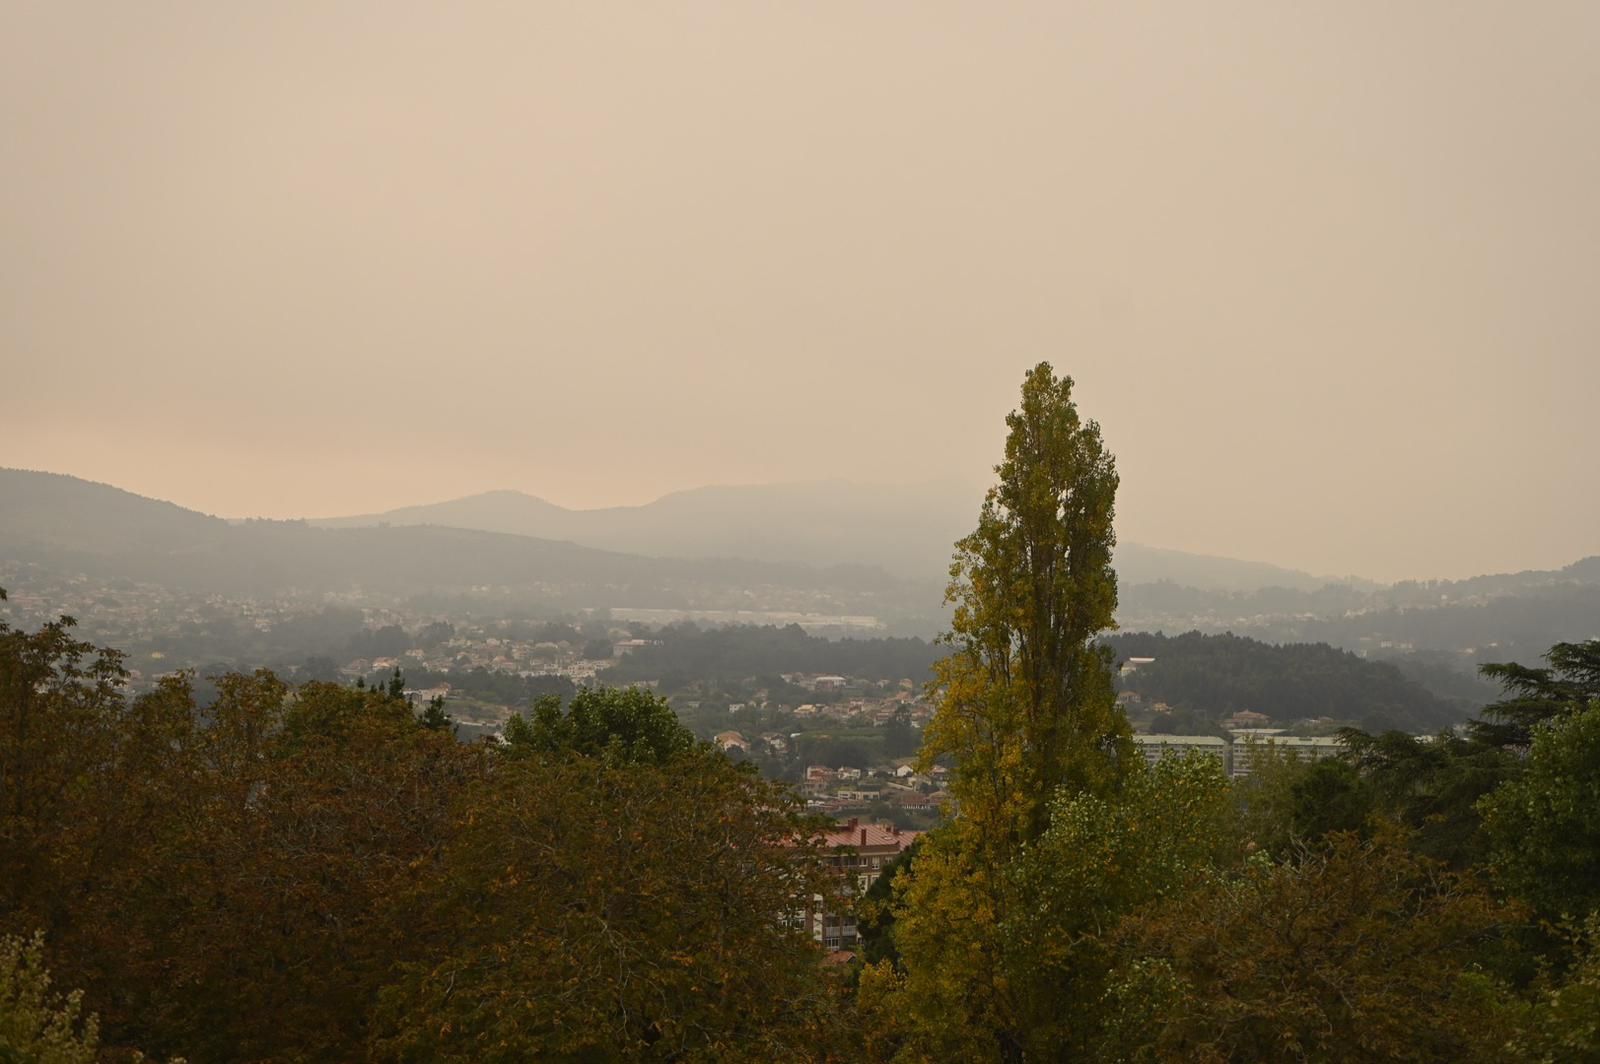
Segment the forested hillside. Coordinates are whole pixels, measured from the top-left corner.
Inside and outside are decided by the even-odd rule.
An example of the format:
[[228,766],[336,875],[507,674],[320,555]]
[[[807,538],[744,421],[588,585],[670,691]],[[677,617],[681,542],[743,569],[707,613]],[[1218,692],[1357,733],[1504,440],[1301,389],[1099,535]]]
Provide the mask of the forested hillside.
[[673,625],[652,634],[654,644],[630,652],[606,673],[609,681],[621,682],[677,676],[714,681],[792,673],[824,673],[878,680],[912,679],[918,686],[929,680],[931,667],[944,651],[936,644],[917,638],[876,638],[829,640],[810,636],[797,626],[701,628],[691,625]]
[[1366,660],[1324,644],[1273,645],[1229,634],[1209,635],[1192,632],[1177,636],[1143,633],[1116,633],[1103,639],[1121,661],[1133,656],[1155,658],[1123,679],[1123,685],[1147,699],[1194,711],[1212,722],[1244,709],[1259,712],[1284,725],[1307,719],[1328,718],[1372,729],[1427,732],[1459,723],[1479,709],[1434,694],[1407,676],[1393,663]]
[[1271,642],[1322,642],[1367,653],[1446,652],[1467,665],[1509,655],[1529,655],[1573,634],[1600,635],[1600,557],[1589,557],[1559,569],[1479,576],[1459,581],[1407,581],[1381,587],[1332,584],[1313,590],[1279,587],[1240,592],[1207,591],[1167,581],[1123,586],[1119,618],[1125,629],[1229,631]]

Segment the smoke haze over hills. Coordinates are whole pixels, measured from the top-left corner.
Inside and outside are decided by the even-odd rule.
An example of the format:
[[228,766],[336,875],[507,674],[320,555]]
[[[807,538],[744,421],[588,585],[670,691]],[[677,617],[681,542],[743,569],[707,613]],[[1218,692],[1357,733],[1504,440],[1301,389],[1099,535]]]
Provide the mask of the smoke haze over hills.
[[[323,527],[431,524],[570,540],[585,545],[648,555],[745,558],[822,565],[859,564],[880,566],[907,580],[942,581],[956,541],[973,528],[980,498],[948,482],[914,486],[862,485],[836,481],[783,485],[709,487],[675,493],[643,506],[571,510],[519,492],[501,491],[371,515],[313,521]],[[1327,581],[1273,565],[1121,543],[1116,556],[1124,580],[1133,584],[1165,579],[1204,590],[1246,590],[1269,586],[1314,589]]]
[[[934,635],[948,624],[940,601],[951,544],[973,520],[956,497],[937,485],[902,490],[838,483],[711,488],[675,494],[648,506],[574,511],[516,492],[497,492],[387,513],[320,521],[228,521],[69,476],[0,469],[0,562],[39,564],[56,573],[85,572],[104,579],[133,579],[195,592],[272,597],[289,591],[409,597],[470,594],[546,614],[575,610],[642,610],[641,616],[770,622],[808,615],[819,624],[868,623],[906,634]],[[1450,652],[1464,665],[1493,646],[1536,649],[1574,633],[1600,635],[1600,559],[1591,557],[1558,569],[1480,576],[1456,582],[1382,584],[1333,582],[1273,566],[1123,543],[1117,549],[1122,624],[1137,630],[1236,632],[1275,642],[1321,641],[1371,654],[1397,648]]]
[[0,20],[0,1061],[938,1060],[1600,1060],[1600,149],[1600,1],[778,2],[11,1]]
[[1600,96],[1600,6],[1580,1],[1273,7],[1233,0],[1195,6],[876,4],[848,12],[724,2],[642,8],[600,0],[579,5],[10,5],[0,37],[0,322],[10,386],[0,465],[62,470],[228,516],[339,516],[504,487],[578,508],[639,503],[697,484],[950,479],[981,492],[1022,370],[1042,358],[1069,374],[1120,463],[1119,530],[1125,541],[1387,580],[1551,567],[1600,550],[1592,442],[1579,437],[1600,384],[1600,197],[1592,105]]

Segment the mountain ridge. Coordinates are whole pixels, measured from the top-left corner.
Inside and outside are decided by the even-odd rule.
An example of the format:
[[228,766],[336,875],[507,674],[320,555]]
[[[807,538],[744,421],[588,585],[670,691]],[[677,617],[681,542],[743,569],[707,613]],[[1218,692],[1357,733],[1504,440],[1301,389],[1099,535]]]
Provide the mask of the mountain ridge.
[[[0,562],[42,566],[44,570],[149,582],[204,593],[264,595],[369,591],[385,595],[461,595],[543,609],[644,608],[752,615],[875,616],[895,631],[932,634],[949,624],[940,597],[951,543],[922,528],[919,550],[939,558],[908,578],[867,560],[841,561],[839,553],[816,561],[763,561],[789,545],[778,539],[762,543],[758,526],[672,556],[642,553],[584,542],[583,526],[558,526],[546,537],[441,523],[385,525],[351,517],[347,527],[323,527],[303,520],[225,519],[61,473],[0,469]],[[1325,584],[1306,591],[1259,579],[1249,590],[1205,589],[1179,583],[1168,572],[1142,583],[1138,563],[1147,559],[1206,567],[1216,560],[1124,544],[1116,559],[1122,591],[1119,621],[1134,628],[1238,632],[1276,641],[1321,641],[1365,652],[1412,645],[1464,654],[1484,645],[1558,640],[1599,633],[1600,556],[1581,559],[1561,569],[1488,574],[1457,581],[1406,581],[1372,590],[1349,584]],[[706,498],[731,505],[732,518],[749,512],[750,489],[729,488],[679,494],[688,519],[677,524],[679,538],[704,524]],[[487,501],[514,520],[530,511],[572,513],[519,492],[488,494]],[[781,516],[796,509],[793,489],[768,486],[753,497],[790,495],[785,506],[770,507]],[[841,521],[827,525],[833,546],[855,542],[851,524]],[[418,519],[455,517],[424,506],[407,515]],[[807,490],[836,496],[838,486],[822,484]],[[1276,571],[1265,566],[1243,571],[1259,577]]]
[[[877,565],[904,578],[943,579],[956,541],[972,529],[982,497],[965,501],[940,482],[901,486],[863,485],[840,479],[765,485],[710,485],[669,493],[649,503],[588,509],[569,508],[530,493],[501,489],[376,513],[310,520],[317,527],[344,528],[388,524],[427,523],[568,540],[585,545],[663,557],[747,557],[753,560]],[[1170,580],[1206,590],[1246,590],[1276,586],[1312,591],[1333,581],[1273,564],[1129,543],[1118,545],[1116,563],[1124,584]]]
[[520,585],[605,591],[592,605],[674,605],[696,585],[716,585],[731,594],[740,587],[769,585],[811,592],[832,587],[868,592],[894,589],[899,582],[870,566],[825,567],[731,559],[656,558],[600,549],[562,540],[436,525],[326,529],[298,520],[226,520],[70,475],[0,468],[0,552],[4,558],[201,590],[264,593],[290,587],[337,588],[355,584],[396,592],[483,585]]

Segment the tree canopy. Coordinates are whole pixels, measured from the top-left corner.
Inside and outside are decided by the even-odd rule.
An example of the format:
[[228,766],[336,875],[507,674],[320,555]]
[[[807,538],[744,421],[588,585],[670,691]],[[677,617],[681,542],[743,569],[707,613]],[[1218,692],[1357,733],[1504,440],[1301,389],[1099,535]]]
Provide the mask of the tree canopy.
[[1558,643],[1545,653],[1546,667],[1528,667],[1515,662],[1486,664],[1480,668],[1483,675],[1500,682],[1507,697],[1483,709],[1484,720],[1475,723],[1473,733],[1480,741],[1503,747],[1526,747],[1532,742],[1534,731],[1539,725],[1579,711],[1588,704],[1600,699],[1600,639]]
[[559,698],[546,695],[535,702],[530,717],[519,715],[508,721],[505,736],[510,752],[551,754],[564,752],[625,762],[663,764],[695,747],[695,736],[683,726],[665,700],[638,688],[581,688],[563,710]]
[[957,543],[947,600],[954,608],[949,640],[954,652],[935,667],[942,700],[925,740],[924,759],[949,755],[955,763],[956,793],[969,817],[997,816],[982,827],[997,842],[1009,846],[1040,833],[1048,819],[1048,802],[1056,786],[1103,788],[1114,783],[1118,765],[1128,757],[1127,728],[1114,703],[1108,652],[1094,643],[1097,634],[1114,626],[1116,579],[1112,566],[1114,498],[1118,482],[1114,460],[1103,445],[1098,424],[1081,420],[1071,397],[1072,381],[1042,362],[1025,376],[1020,407],[1009,415],[1004,459],[996,468],[997,484],[988,491],[974,532]]
[[[836,891],[799,800],[695,740],[647,691],[584,690],[565,711],[547,703],[504,744],[464,745],[402,698],[403,682],[353,688],[320,681],[292,686],[266,670],[215,678],[216,698],[202,709],[184,672],[135,699],[123,694],[120,657],[73,639],[68,619],[31,633],[0,626],[0,937],[44,935],[42,948],[6,938],[0,959],[0,1046],[33,1059],[92,1060],[95,1036],[108,1051],[135,1047],[198,1061],[346,1059],[522,1060],[539,1058],[804,1059],[844,1038],[837,988],[801,915]],[[83,994],[53,1005],[38,994],[45,956],[59,980]]]

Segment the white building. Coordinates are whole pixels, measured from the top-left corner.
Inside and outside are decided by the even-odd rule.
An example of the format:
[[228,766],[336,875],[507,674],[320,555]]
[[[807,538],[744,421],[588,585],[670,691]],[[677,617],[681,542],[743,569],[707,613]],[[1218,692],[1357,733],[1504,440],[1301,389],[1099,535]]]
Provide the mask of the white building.
[[1133,736],[1133,740],[1140,748],[1148,764],[1153,765],[1166,756],[1182,756],[1191,752],[1198,751],[1217,758],[1222,765],[1225,773],[1229,771],[1229,742],[1219,737],[1204,735],[1186,735],[1141,734]]
[[1232,745],[1231,778],[1240,779],[1252,775],[1257,757],[1268,756],[1269,749],[1275,754],[1287,754],[1301,761],[1315,761],[1340,755],[1345,750],[1341,740],[1334,736],[1324,736],[1304,738],[1280,735],[1265,736],[1248,735],[1238,737]]
[[1126,676],[1136,671],[1142,666],[1151,664],[1156,660],[1152,657],[1130,657],[1119,667],[1119,675]]

